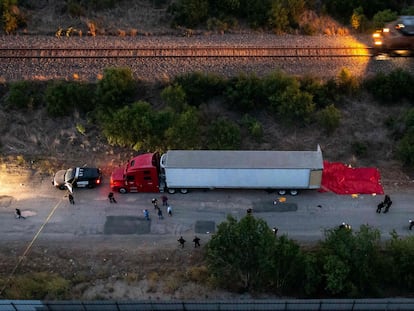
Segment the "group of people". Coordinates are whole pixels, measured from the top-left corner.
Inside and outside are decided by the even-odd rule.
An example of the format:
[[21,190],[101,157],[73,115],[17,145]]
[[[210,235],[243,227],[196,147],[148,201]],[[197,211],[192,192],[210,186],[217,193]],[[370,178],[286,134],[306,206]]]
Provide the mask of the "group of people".
[[[158,200],[155,198],[154,197],[151,201],[157,214],[159,219],[163,219],[163,214],[162,210],[158,205]],[[172,216],[172,208],[168,203],[168,197],[164,195],[161,198],[163,207],[167,207],[167,212],[168,216]],[[143,210],[145,215],[145,211],[149,212],[147,211],[149,210]]]
[[[200,246],[200,241],[201,239],[199,237],[195,236],[193,240],[194,246],[196,248],[200,247],[201,245]],[[178,241],[181,247],[181,248],[185,248],[184,247],[186,240],[182,237],[184,236],[180,236],[180,238],[176,241]]]
[[381,213],[382,209],[384,208],[384,209],[383,213],[387,213],[389,210],[392,204],[392,202],[389,195],[385,195],[385,196],[384,200],[377,205],[377,209],[376,211],[377,213]]

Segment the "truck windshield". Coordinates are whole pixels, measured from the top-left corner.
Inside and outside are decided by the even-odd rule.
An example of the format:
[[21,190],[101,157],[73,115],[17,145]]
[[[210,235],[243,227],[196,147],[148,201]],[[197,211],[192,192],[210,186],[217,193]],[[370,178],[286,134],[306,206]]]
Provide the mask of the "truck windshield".
[[65,179],[65,183],[72,183],[74,179],[76,170],[73,168],[71,168],[66,171],[64,181]]

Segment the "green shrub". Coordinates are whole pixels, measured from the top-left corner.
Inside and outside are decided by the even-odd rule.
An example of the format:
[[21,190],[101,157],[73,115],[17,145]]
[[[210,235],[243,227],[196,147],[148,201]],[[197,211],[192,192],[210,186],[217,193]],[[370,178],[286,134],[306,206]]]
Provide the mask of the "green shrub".
[[308,123],[315,108],[315,105],[312,100],[312,95],[306,92],[300,92],[299,85],[287,87],[281,94],[274,95],[269,98],[271,105],[272,110],[276,113],[276,117],[280,120],[288,123],[293,122],[304,123]]
[[228,86],[224,94],[228,106],[233,110],[243,112],[248,112],[254,109],[259,109],[263,107],[262,90],[262,83],[260,79],[254,74],[248,75],[242,74],[234,78],[229,81]]
[[154,150],[163,145],[164,135],[165,131],[170,127],[173,117],[172,113],[166,112],[154,112],[149,103],[143,101],[139,101],[129,106],[125,106],[112,114],[104,116],[102,121],[103,132],[108,141],[112,145],[118,145],[122,147],[129,147],[135,150]]
[[19,276],[16,276],[12,281],[11,285],[6,288],[4,295],[9,299],[27,300],[32,299],[41,300],[45,299],[54,300],[64,299],[65,298],[70,286],[70,282],[59,276],[58,275],[44,272],[38,272]]
[[176,112],[180,112],[184,110],[187,106],[186,94],[181,85],[175,84],[165,87],[161,93],[161,97],[167,104],[170,107]]
[[397,150],[397,154],[400,160],[406,165],[414,168],[414,107],[406,113],[404,120],[404,125],[405,129],[403,133],[402,137],[398,144]]
[[80,111],[85,112],[91,111],[95,108],[94,103],[94,98],[93,85],[80,82],[52,81],[54,82],[49,83],[46,92],[45,97],[47,106],[47,110],[50,115],[56,117],[61,116],[65,116],[77,109]]
[[69,0],[67,4],[67,9],[70,15],[76,17],[84,16],[85,15],[84,8],[79,1],[75,0]]
[[343,68],[338,75],[337,80],[338,80],[337,85],[337,90],[341,93],[339,94],[348,95],[354,95],[359,91],[360,87],[360,83],[357,77],[353,76],[349,69],[345,68]]
[[133,77],[132,72],[129,68],[105,68],[103,77],[98,83],[96,93],[97,102],[103,107],[109,109],[117,109],[124,106],[127,103],[132,100],[132,98],[136,90],[136,82]]
[[288,13],[287,9],[283,6],[282,1],[276,1],[272,3],[271,9],[269,13],[269,26],[272,30],[274,32],[277,34],[281,34],[287,31],[289,27],[289,20]]
[[224,118],[219,118],[211,124],[208,130],[208,138],[207,145],[208,149],[213,150],[232,150],[240,148],[241,140],[241,136],[240,129],[238,125],[232,121]]
[[1,22],[3,30],[8,34],[12,33],[20,27],[26,25],[26,19],[21,13],[18,7],[18,0],[0,0],[0,10]]
[[26,81],[17,81],[19,82],[14,82],[10,84],[9,92],[5,99],[5,103],[7,108],[14,109],[12,108],[19,109],[32,109],[36,107],[40,104],[41,94],[38,84],[37,86],[34,82]]
[[351,17],[351,21],[350,23],[353,29],[360,33],[366,31],[368,27],[368,21],[366,17],[363,12],[364,12],[362,7],[358,7],[353,10],[353,13]]
[[340,124],[341,114],[341,112],[336,108],[334,104],[332,104],[324,108],[317,113],[317,118],[318,122],[325,130],[328,134],[332,134],[334,130],[338,128]]
[[366,80],[363,86],[372,94],[374,98],[383,103],[394,104],[398,104],[402,100],[414,100],[414,88],[412,87],[414,84],[414,76],[408,72],[402,69],[397,69],[387,74],[383,73],[379,73],[375,76]]
[[166,131],[165,134],[166,148],[173,149],[199,149],[201,146],[201,142],[200,117],[198,111],[193,107],[189,107],[186,111],[174,116],[174,120]]
[[332,78],[325,82],[323,82],[316,78],[309,76],[304,76],[299,80],[300,84],[300,89],[312,95],[314,102],[317,108],[321,109],[326,107],[339,100],[339,96],[337,90],[337,84]]
[[207,74],[199,72],[195,72],[176,77],[174,80],[174,84],[180,85],[185,92],[188,104],[192,106],[198,107],[201,103],[206,103],[213,98],[217,96],[221,96],[224,90],[226,85],[224,79],[214,74]]
[[259,121],[247,114],[245,114],[242,119],[242,124],[247,127],[250,135],[257,140],[261,141],[261,140],[263,137],[263,133],[264,133],[262,124]]
[[373,22],[374,26],[376,29],[383,28],[385,25],[387,23],[397,19],[398,15],[397,12],[394,12],[389,9],[385,9],[387,10],[380,11],[376,13],[373,17]]
[[187,27],[192,28],[203,23],[207,20],[208,16],[208,0],[178,0],[169,7],[169,11],[173,14],[173,26],[183,26]]

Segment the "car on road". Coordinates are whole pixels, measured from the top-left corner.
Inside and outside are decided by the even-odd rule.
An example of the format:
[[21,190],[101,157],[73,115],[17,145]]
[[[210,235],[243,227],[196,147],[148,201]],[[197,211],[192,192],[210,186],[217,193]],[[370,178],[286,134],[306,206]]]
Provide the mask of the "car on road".
[[55,173],[53,180],[53,185],[58,188],[62,190],[68,189],[68,190],[72,191],[72,188],[80,187],[87,188],[93,188],[101,184],[102,180],[102,173],[99,168],[81,167],[74,167],[66,170],[60,170]]

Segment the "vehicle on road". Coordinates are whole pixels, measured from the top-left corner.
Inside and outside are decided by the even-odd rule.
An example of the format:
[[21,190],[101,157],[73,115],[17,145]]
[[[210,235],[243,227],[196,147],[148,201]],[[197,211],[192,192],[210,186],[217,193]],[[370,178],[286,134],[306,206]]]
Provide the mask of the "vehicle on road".
[[72,188],[92,188],[96,186],[101,184],[102,180],[102,174],[100,168],[80,167],[74,167],[66,170],[60,170],[55,173],[53,180],[53,185],[58,188],[62,190],[69,189],[72,193]]
[[414,53],[414,16],[400,16],[397,20],[392,22],[388,24],[382,29],[376,31],[373,35],[375,54],[380,54],[384,53],[389,54],[397,54],[401,55]]
[[110,183],[112,191],[117,191],[121,193],[132,192],[162,192],[167,191],[172,194],[178,191],[185,194],[191,189],[259,189],[276,190],[282,195],[288,192],[293,195],[297,194],[299,189],[319,189],[321,184],[323,165],[322,149],[318,146],[316,151],[245,151],[201,150],[170,150],[161,156],[157,153],[150,153],[139,155],[130,160],[125,166],[117,169],[112,172]]

